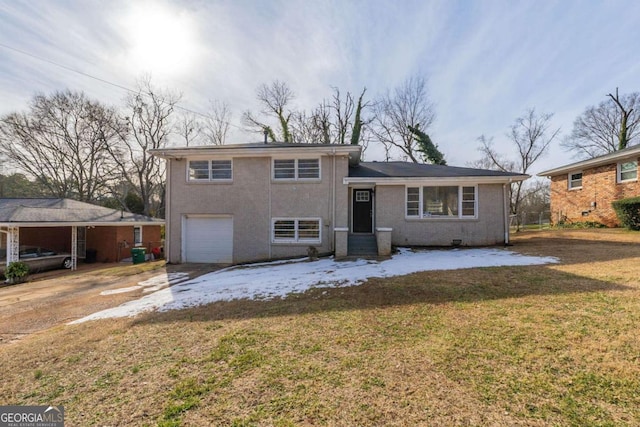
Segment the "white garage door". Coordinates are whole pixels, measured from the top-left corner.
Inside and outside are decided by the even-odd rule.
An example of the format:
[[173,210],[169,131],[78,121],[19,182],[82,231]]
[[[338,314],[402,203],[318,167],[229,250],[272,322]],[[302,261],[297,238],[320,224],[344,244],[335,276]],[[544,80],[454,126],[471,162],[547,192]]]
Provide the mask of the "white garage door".
[[232,217],[187,217],[184,222],[184,246],[185,262],[198,263],[231,263],[233,260],[233,221]]

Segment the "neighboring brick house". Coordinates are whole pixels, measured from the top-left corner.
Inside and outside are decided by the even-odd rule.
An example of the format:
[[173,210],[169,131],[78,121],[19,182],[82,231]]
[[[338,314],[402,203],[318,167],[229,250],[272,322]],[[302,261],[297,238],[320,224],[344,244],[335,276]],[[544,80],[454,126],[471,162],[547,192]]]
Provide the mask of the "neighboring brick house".
[[638,159],[640,155],[640,146],[634,146],[598,157],[540,172],[538,176],[551,178],[551,191],[550,198],[552,223],[567,221],[572,222],[598,222],[610,227],[620,226],[611,202],[630,197],[640,196],[640,185],[638,181]]
[[8,263],[18,258],[19,249],[21,245],[42,247],[59,252],[70,252],[74,269],[79,259],[102,262],[118,262],[131,256],[131,247],[144,247],[149,254],[154,248],[162,247],[161,228],[164,224],[164,220],[126,212],[68,199],[46,198],[0,198],[0,249],[8,249],[9,256],[0,262]]

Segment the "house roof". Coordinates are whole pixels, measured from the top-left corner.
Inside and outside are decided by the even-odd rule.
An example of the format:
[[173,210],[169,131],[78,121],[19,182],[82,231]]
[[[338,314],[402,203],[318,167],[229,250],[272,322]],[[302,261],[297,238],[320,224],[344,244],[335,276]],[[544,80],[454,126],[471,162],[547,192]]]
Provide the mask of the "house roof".
[[589,159],[576,162],[538,173],[537,176],[542,177],[549,177],[567,173],[574,171],[581,170],[618,162],[627,159],[639,158],[640,154],[640,145],[636,145],[631,147],[630,147],[600,156]]
[[70,199],[54,198],[6,198],[0,200],[0,226],[70,226],[107,225],[112,226],[137,225],[163,225],[165,220],[103,207]]
[[368,181],[381,182],[417,180],[429,179],[439,181],[464,181],[487,182],[505,182],[521,181],[527,179],[529,175],[519,173],[441,165],[427,164],[420,164],[408,162],[362,162],[349,168],[349,176],[345,181],[352,183]]
[[275,142],[277,143],[256,143],[200,146],[184,147],[177,147],[149,150],[150,153],[156,156],[167,159],[179,159],[187,157],[193,158],[201,156],[223,156],[250,157],[272,155],[275,153],[282,154],[295,153],[293,154],[308,153],[315,153],[330,155],[339,154],[348,155],[351,163],[355,163],[359,161],[362,147],[358,145],[340,144],[311,144],[289,143]]

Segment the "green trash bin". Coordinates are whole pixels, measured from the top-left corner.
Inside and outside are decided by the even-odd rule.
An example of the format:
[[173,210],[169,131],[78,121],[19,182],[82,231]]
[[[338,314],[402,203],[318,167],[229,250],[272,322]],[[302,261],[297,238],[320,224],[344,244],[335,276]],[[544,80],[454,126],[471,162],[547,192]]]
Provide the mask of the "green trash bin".
[[145,248],[133,248],[131,249],[132,259],[132,263],[135,264],[144,263],[146,259],[144,258],[146,258],[145,254],[146,250]]

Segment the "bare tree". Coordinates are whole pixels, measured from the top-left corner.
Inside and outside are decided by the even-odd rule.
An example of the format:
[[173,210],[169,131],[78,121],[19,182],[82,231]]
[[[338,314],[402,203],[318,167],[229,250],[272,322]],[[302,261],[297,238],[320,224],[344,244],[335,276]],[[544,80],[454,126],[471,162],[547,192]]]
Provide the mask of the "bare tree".
[[[498,170],[510,172],[517,172],[526,174],[530,168],[546,151],[551,142],[558,136],[560,129],[551,129],[551,120],[554,115],[545,113],[537,114],[533,108],[526,111],[524,115],[516,119],[507,135],[517,152],[517,158],[513,160],[500,155],[493,146],[493,140],[485,138],[483,134],[479,139],[480,145],[479,149],[484,158],[481,162],[485,164],[491,164]],[[523,181],[512,184],[511,204],[511,213],[517,215],[523,195]],[[518,219],[517,224],[517,231],[521,227]]]
[[243,121],[246,127],[252,131],[261,133],[266,132],[272,143],[279,139],[282,142],[289,143],[294,141],[290,129],[290,121],[292,113],[289,109],[289,105],[295,97],[294,93],[285,82],[276,80],[269,85],[265,84],[260,85],[256,92],[257,99],[261,103],[262,107],[261,113],[268,118],[274,118],[277,120],[278,134],[274,131],[272,126],[256,117],[253,112],[247,111],[243,114]]
[[221,145],[225,144],[230,124],[232,114],[228,106],[225,102],[215,101],[210,101],[210,107],[207,113],[204,121],[203,130],[207,143],[214,145]]
[[159,90],[152,85],[149,77],[144,77],[139,81],[137,93],[129,95],[126,99],[126,108],[129,114],[125,118],[127,125],[125,132],[120,132],[121,144],[117,147],[113,147],[111,152],[118,165],[122,180],[127,182],[144,203],[144,215],[162,215],[161,205],[164,199],[164,163],[157,157],[149,155],[148,150],[165,147],[168,143],[172,128],[171,121],[176,103],[180,100],[181,95]]
[[83,92],[63,91],[47,96],[42,94],[34,97],[27,112],[9,114],[0,120],[0,152],[8,158],[19,170],[36,179],[55,197],[72,197],[81,201],[97,201],[107,193],[110,182],[114,179],[113,162],[107,151],[109,147],[117,142],[117,133],[123,129],[123,124],[118,118],[116,111],[97,102],[89,100]]
[[175,131],[184,141],[186,146],[195,145],[201,145],[201,142],[204,138],[204,125],[201,120],[196,117],[192,112],[186,112],[180,115],[175,126]]
[[384,145],[387,159],[400,155],[416,163],[420,162],[421,157],[418,152],[418,144],[408,127],[419,128],[424,132],[428,130],[435,118],[434,106],[428,95],[426,78],[420,77],[410,77],[401,85],[377,100],[375,104],[375,117],[372,130],[377,140]]
[[634,144],[638,139],[640,132],[640,114],[637,110],[640,106],[640,93],[636,92],[621,96],[620,97],[616,88],[616,94],[607,94],[608,99],[595,106],[590,106],[574,121],[572,133],[560,145],[575,153],[577,157],[593,158],[603,154],[610,153]]

